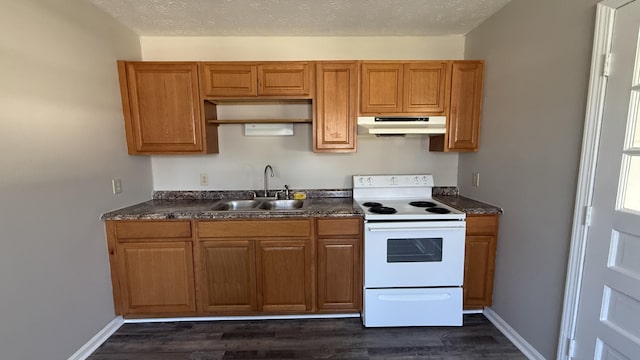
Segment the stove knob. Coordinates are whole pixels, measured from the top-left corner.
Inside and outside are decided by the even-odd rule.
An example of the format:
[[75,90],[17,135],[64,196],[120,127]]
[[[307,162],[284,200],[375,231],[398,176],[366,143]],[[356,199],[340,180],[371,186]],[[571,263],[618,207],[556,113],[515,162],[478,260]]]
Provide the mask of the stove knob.
[[370,177],[368,177],[367,181],[369,185],[372,185],[373,179]]
[[428,181],[426,176],[423,176],[422,178],[422,182],[426,184]]
[[359,181],[361,185],[364,185],[365,183],[365,179],[364,178],[360,178]]
[[420,180],[421,179],[417,176],[414,177],[414,182],[417,184],[419,184]]
[[393,185],[397,184],[397,181],[396,177],[391,177],[390,180],[391,185]]

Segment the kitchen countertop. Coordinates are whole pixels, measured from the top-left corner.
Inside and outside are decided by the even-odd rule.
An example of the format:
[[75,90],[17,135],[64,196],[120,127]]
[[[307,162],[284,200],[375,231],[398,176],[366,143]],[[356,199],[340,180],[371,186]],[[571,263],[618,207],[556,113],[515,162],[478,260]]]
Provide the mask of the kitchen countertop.
[[438,195],[433,198],[458,210],[463,211],[467,214],[473,215],[494,214],[502,214],[503,212],[502,208],[476,200],[459,195]]
[[[341,217],[364,216],[364,210],[353,201],[350,188],[336,190],[315,190],[307,191],[307,197],[308,206],[304,209],[299,210],[243,211],[217,211],[211,210],[217,202],[226,199],[235,199],[250,198],[253,192],[242,191],[202,192],[158,191],[153,194],[153,199],[127,207],[105,213],[101,216],[101,220],[147,220],[180,219],[186,220],[195,219],[232,219],[249,218],[254,219],[304,217]],[[433,198],[468,214],[502,214],[503,210],[499,207],[469,198],[457,194],[457,188],[450,187],[435,193]],[[269,195],[275,196],[275,193]]]
[[107,220],[131,220],[192,219],[231,219],[248,218],[257,219],[303,217],[340,217],[363,216],[363,212],[351,197],[328,197],[326,198],[315,198],[307,199],[308,205],[305,209],[299,210],[241,211],[215,211],[210,209],[220,200],[214,199],[181,199],[173,200],[155,199],[103,214],[100,219]]

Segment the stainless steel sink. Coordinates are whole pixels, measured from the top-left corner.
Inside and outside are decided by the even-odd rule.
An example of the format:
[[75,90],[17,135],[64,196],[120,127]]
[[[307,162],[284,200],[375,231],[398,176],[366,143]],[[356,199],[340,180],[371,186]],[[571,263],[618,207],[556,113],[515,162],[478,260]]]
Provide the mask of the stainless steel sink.
[[307,207],[307,202],[304,200],[281,200],[271,199],[257,200],[221,200],[213,206],[212,210],[217,211],[280,211],[303,210]]
[[214,206],[213,210],[220,211],[228,211],[249,210],[256,209],[262,202],[255,200],[229,200],[227,201],[222,201],[218,203]]
[[264,201],[260,206],[261,209],[268,210],[294,210],[301,209],[305,206],[305,202],[302,200],[271,200],[267,201]]

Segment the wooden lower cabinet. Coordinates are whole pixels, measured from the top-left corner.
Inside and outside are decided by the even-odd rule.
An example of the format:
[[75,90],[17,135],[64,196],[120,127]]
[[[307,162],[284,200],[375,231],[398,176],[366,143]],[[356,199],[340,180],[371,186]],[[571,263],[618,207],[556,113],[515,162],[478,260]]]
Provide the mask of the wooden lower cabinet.
[[208,312],[249,312],[257,310],[256,284],[255,257],[254,241],[200,241],[201,260],[203,271],[200,281],[200,290],[202,294],[201,311]]
[[358,218],[351,219],[317,219],[317,226],[317,260],[317,303],[319,312],[356,312],[362,309],[362,246],[362,219]]
[[203,221],[197,222],[198,242],[196,259],[197,281],[199,285],[200,301],[199,312],[208,314],[225,314],[246,315],[262,313],[300,313],[313,311],[315,290],[314,273],[315,262],[312,235],[312,219],[284,219],[282,220],[253,220]]
[[116,313],[125,317],[160,317],[183,316],[284,314],[359,312],[362,307],[362,217],[347,218],[298,218],[263,220],[214,220],[210,221],[154,220],[106,221],[106,228]]
[[465,269],[463,289],[463,302],[465,310],[479,309],[492,304],[493,286],[493,281],[495,269],[495,262],[498,228],[498,214],[494,215],[467,215],[467,222],[465,246]]
[[[190,222],[161,221],[117,222],[109,221],[106,226],[114,292],[114,301],[117,314],[136,316],[137,315],[194,315],[196,310],[193,253],[193,244],[190,235]],[[159,229],[164,230],[164,235],[159,236]]]
[[312,269],[313,265],[312,251],[310,240],[258,240],[255,245],[259,248],[257,254],[258,294],[259,311],[268,312],[305,312],[313,310],[313,302],[314,286]]

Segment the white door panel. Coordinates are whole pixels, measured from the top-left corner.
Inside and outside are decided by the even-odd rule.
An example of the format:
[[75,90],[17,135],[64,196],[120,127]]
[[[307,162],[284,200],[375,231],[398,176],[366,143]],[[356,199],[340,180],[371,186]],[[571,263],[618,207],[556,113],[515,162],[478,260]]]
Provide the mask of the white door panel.
[[640,112],[640,49],[640,1],[634,1],[616,10],[612,44],[612,63],[606,91],[592,205],[593,209],[591,225],[588,231],[583,275],[580,293],[576,332],[576,359],[640,359],[640,140],[638,127]]

